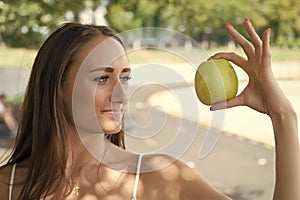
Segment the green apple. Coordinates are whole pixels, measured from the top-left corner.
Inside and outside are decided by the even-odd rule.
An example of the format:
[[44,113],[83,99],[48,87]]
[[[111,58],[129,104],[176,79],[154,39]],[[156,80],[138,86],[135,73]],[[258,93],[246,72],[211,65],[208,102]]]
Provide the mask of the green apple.
[[223,59],[211,59],[211,60],[204,62],[200,64],[195,75],[195,88],[198,99],[205,105],[211,105],[215,103],[223,101],[228,100],[236,96],[238,89],[238,78],[236,72],[232,66],[227,60]]

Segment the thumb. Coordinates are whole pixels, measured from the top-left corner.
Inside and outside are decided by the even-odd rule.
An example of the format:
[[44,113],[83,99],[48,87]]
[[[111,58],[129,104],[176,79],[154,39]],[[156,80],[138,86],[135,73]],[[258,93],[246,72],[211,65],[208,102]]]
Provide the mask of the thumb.
[[211,106],[210,109],[212,111],[228,108],[239,106],[243,104],[242,98],[239,96],[237,96],[229,100],[216,103]]

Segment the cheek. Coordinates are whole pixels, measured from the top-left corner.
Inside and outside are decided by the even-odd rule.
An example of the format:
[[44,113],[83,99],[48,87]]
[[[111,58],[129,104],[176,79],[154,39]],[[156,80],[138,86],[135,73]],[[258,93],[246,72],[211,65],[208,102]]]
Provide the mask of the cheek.
[[109,97],[108,92],[109,92],[107,88],[99,87],[97,87],[95,91],[94,98],[95,102],[95,106],[96,110],[100,109],[106,106],[106,104],[108,101]]
[[[97,90],[96,86],[91,81],[87,79],[87,80],[83,79],[82,81],[75,83],[75,87],[73,91],[72,100],[72,113],[74,120],[75,125],[77,129],[83,130],[87,130],[95,132],[99,131],[99,127],[97,119],[97,107],[96,102],[98,102],[100,97],[98,97]],[[100,100],[100,104],[102,104],[101,102]]]

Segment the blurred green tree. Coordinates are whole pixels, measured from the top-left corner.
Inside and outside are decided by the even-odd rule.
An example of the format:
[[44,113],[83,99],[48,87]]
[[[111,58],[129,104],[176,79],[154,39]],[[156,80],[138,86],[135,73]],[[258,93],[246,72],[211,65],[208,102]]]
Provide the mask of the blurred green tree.
[[[250,5],[248,0],[242,0],[238,1],[234,0],[226,0],[228,1],[218,0],[211,1],[203,0],[163,0],[155,2],[148,0],[109,0],[108,11],[106,17],[110,25],[120,32],[128,29],[148,26],[154,26],[170,28],[185,33],[198,40],[210,40],[219,43],[224,43],[228,40],[227,35],[224,31],[224,26],[227,21],[241,25],[245,17],[258,19],[259,13],[253,10],[253,6],[254,0],[250,1]],[[260,22],[256,25],[260,26],[267,24]],[[237,27],[238,29],[242,29],[241,27]]]
[[79,13],[86,8],[94,9],[99,5],[99,1],[87,0],[63,0],[65,1],[57,0],[0,0],[0,29],[1,37],[7,46],[14,47],[18,47],[37,48],[48,34],[62,22],[68,20],[75,21],[79,21]]
[[[186,34],[199,41],[209,41],[209,43],[225,44],[230,40],[224,30],[224,26],[227,21],[232,23],[238,30],[243,31],[242,24],[244,18],[250,18],[259,33],[262,33],[266,27],[272,27],[272,41],[276,41],[282,45],[286,44],[290,46],[293,41],[298,41],[300,37],[300,0],[229,0],[225,1],[221,0],[162,0],[158,1],[148,0],[42,0],[0,0],[0,31],[1,37],[7,46],[18,47],[37,48],[48,34],[62,22],[67,21],[80,21],[80,13],[88,8],[93,12],[101,5],[106,5],[106,13],[105,17],[109,25],[119,32],[134,28],[149,27],[159,27],[170,28]],[[94,24],[94,18],[89,21]]]
[[283,39],[287,45],[291,39],[296,41],[300,36],[300,1],[296,0],[287,0],[283,1],[279,0],[260,0],[255,4],[255,8],[263,19],[265,19],[266,24],[272,28],[273,40],[277,42]]
[[123,31],[134,28],[147,27],[159,27],[163,26],[167,16],[163,14],[166,9],[170,5],[167,0],[161,0],[156,2],[149,0],[110,0],[107,8],[108,10],[106,17],[108,23],[118,31]]

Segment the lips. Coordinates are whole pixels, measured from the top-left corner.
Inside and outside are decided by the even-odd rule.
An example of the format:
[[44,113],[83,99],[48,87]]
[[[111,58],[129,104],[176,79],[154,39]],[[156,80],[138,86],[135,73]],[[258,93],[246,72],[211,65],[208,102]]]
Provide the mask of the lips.
[[105,109],[100,111],[102,112],[100,113],[104,114],[119,115],[123,114],[123,110],[121,109]]

